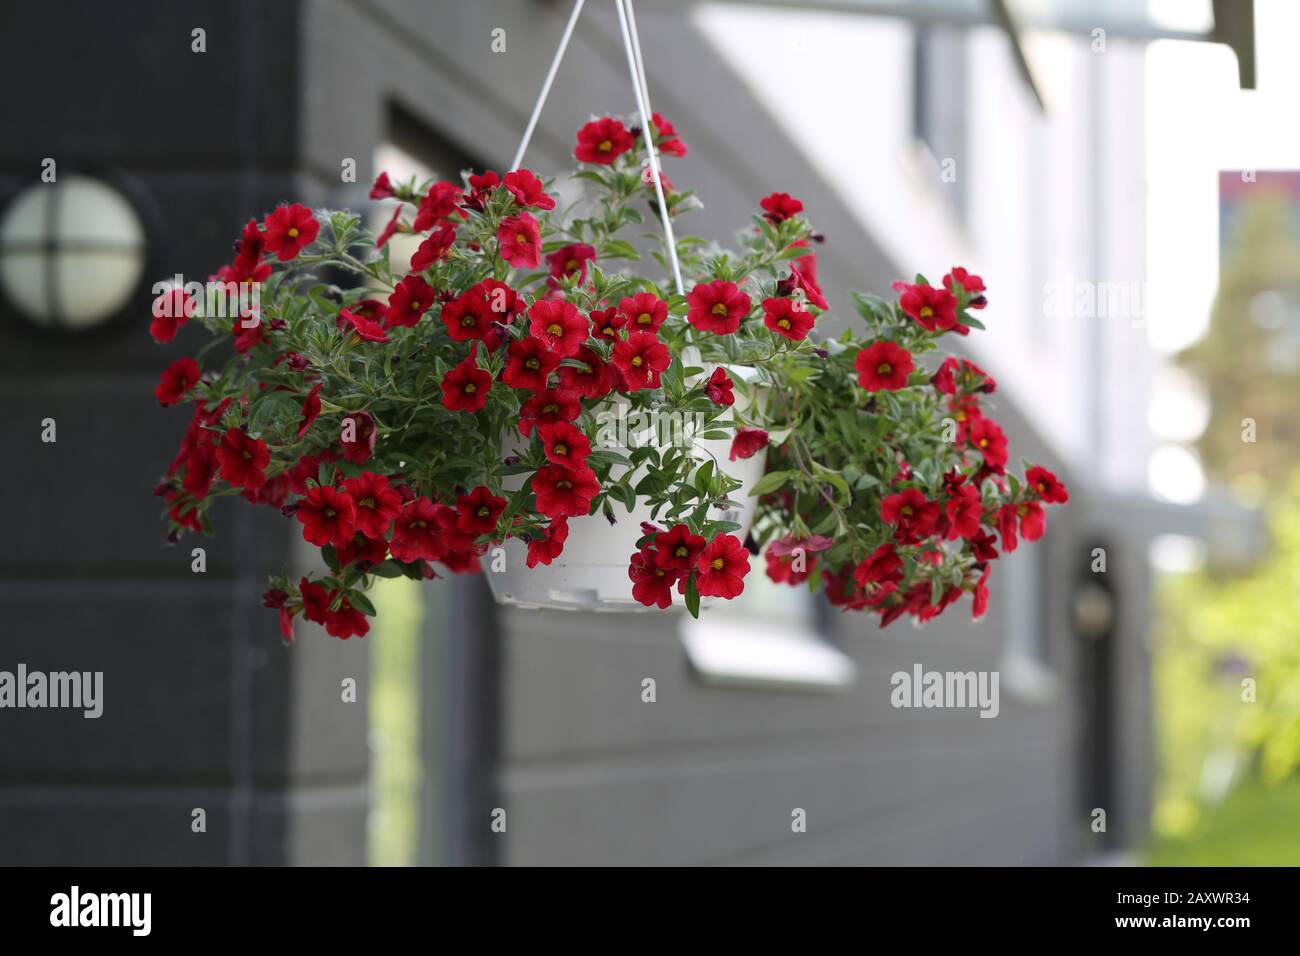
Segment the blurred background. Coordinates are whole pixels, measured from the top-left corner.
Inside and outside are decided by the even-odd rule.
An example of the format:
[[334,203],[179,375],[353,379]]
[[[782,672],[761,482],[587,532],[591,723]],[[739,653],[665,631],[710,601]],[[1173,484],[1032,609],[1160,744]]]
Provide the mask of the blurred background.
[[[580,614],[499,609],[479,579],[380,582],[377,625],[365,640],[337,641],[305,626],[286,648],[260,598],[267,573],[305,564],[295,527],[271,509],[217,508],[215,536],[168,548],[152,491],[185,427],[185,414],[156,408],[157,373],[203,340],[192,327],[163,349],[147,336],[152,283],[180,274],[201,281],[225,259],[245,220],[290,200],[386,213],[365,197],[376,172],[446,176],[509,163],[572,6],[565,0],[312,0],[105,4],[54,0],[0,9],[0,34],[12,76],[41,77],[0,92],[0,389],[6,406],[0,669],[104,671],[104,714],[0,710],[0,863],[379,864],[1300,864],[1300,427],[1300,247],[1299,6],[1290,0],[643,0],[636,11],[652,101],[691,147],[665,171],[705,201],[677,230],[727,241],[772,190],[798,195],[826,242],[817,248],[819,278],[834,308],[852,287],[887,295],[890,281],[965,265],[988,285],[987,330],[959,344],[1000,382],[995,406],[1016,454],[1052,467],[1072,489],[1041,542],[998,561],[989,615],[972,625],[961,606],[921,631],[900,622],[887,630],[752,575],[743,598],[692,623],[675,615]],[[588,0],[524,164],[549,176],[569,169],[574,131],[591,116],[635,111],[612,2]],[[890,676],[915,666],[999,672],[1000,715],[890,707]]]

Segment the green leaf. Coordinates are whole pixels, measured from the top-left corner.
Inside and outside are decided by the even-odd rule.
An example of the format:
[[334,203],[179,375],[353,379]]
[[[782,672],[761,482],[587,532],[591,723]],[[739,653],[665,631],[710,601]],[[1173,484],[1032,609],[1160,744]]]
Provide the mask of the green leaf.
[[347,592],[347,598],[354,608],[361,611],[366,615],[370,617],[376,617],[377,613],[375,608],[369,599],[363,592],[356,590],[351,590]]
[[700,601],[700,596],[696,581],[696,573],[692,571],[687,580],[685,592],[685,602],[688,613],[694,618],[698,619],[699,615]]
[[776,491],[783,487],[790,479],[792,472],[788,470],[779,470],[766,473],[754,486],[749,493],[749,497],[756,497]]

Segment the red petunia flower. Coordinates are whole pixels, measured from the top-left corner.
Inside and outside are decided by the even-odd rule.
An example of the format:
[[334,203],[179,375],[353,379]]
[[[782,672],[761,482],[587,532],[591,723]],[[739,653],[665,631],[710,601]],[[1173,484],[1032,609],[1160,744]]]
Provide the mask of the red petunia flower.
[[492,192],[501,185],[501,179],[495,171],[486,170],[481,174],[472,174],[468,178],[471,194],[464,204],[471,208],[481,210]]
[[601,491],[594,472],[585,467],[576,470],[553,464],[539,469],[535,474],[532,487],[536,497],[537,510],[550,518],[584,516],[588,514],[592,499]]
[[568,302],[548,300],[537,300],[528,310],[530,335],[541,341],[561,358],[575,356],[590,335],[590,322],[575,306]]
[[654,128],[657,140],[657,149],[661,155],[670,155],[682,158],[688,154],[688,147],[677,135],[675,127],[658,112],[652,112],[651,123]]
[[991,567],[986,567],[977,582],[973,590],[972,619],[978,620],[986,613],[989,601],[989,590],[987,586],[987,581],[991,572]]
[[432,184],[420,203],[412,227],[414,232],[425,232],[437,226],[458,225],[465,217],[458,208],[464,197],[462,189],[454,183],[443,180]]
[[531,269],[537,267],[540,261],[542,246],[539,222],[527,212],[522,212],[502,220],[497,233],[500,256],[512,266]]
[[358,516],[354,500],[347,491],[326,485],[311,488],[303,499],[299,501],[295,515],[303,525],[303,536],[306,541],[319,547],[332,544],[337,547],[347,544],[356,532]]
[[803,202],[783,192],[774,192],[760,201],[760,205],[764,212],[764,218],[774,223],[779,223],[801,213],[804,209]]
[[725,369],[719,366],[714,371],[704,386],[707,397],[717,405],[728,407],[734,405],[735,397],[733,390],[734,384],[728,375]]
[[744,576],[749,572],[749,554],[739,539],[729,534],[721,534],[708,543],[696,561],[696,586],[701,596],[712,596],[732,599],[744,591]]
[[564,389],[542,389],[522,403],[520,411],[519,431],[525,436],[530,435],[535,428],[541,425],[561,421],[573,421],[579,416],[582,407],[577,393]]
[[403,504],[402,494],[392,487],[387,477],[366,470],[361,475],[345,480],[342,486],[355,504],[355,528],[366,537],[372,539],[385,537],[393,520],[399,512]]
[[621,300],[618,307],[619,311],[625,318],[626,325],[630,331],[644,331],[657,333],[668,316],[668,305],[652,293],[643,292],[630,297],[626,297]]
[[384,561],[388,554],[388,543],[384,537],[368,537],[358,531],[346,545],[336,547],[336,555],[340,568],[355,564],[367,569]]
[[584,468],[591,451],[590,441],[582,431],[569,422],[557,422],[538,426],[538,432],[543,444],[546,460],[573,470]]
[[320,413],[321,409],[321,402],[319,396],[323,386],[320,382],[312,387],[303,403],[301,411],[301,418],[296,438],[300,439],[305,435]]
[[853,576],[855,581],[860,587],[874,591],[874,586],[901,582],[903,578],[903,567],[901,559],[892,543],[886,542],[878,547],[866,558],[855,567]]
[[494,322],[499,318],[492,310],[486,297],[477,288],[470,288],[442,307],[440,319],[447,327],[449,336],[455,341],[478,340],[485,340],[493,328]]
[[486,486],[477,486],[468,494],[457,498],[457,529],[464,534],[475,535],[491,533],[496,529],[497,520],[506,508],[507,502],[504,498],[493,495]]
[[749,296],[739,290],[735,283],[719,280],[696,285],[687,297],[690,308],[687,319],[695,328],[720,334],[734,333],[739,327],[741,320],[749,314],[751,303]]
[[618,331],[626,325],[626,317],[615,308],[608,308],[600,310],[593,310],[590,314],[592,326],[592,335],[602,341],[616,341],[618,337]]
[[366,462],[372,457],[377,437],[373,418],[368,412],[360,411],[343,416],[340,441],[342,448],[342,457],[346,460],[358,464]]
[[1031,466],[1026,473],[1026,481],[1029,486],[1034,489],[1043,501],[1050,504],[1063,504],[1069,501],[1068,491],[1052,472],[1040,466]]
[[403,228],[400,222],[401,216],[404,210],[402,206],[398,206],[393,212],[389,220],[376,238],[375,244],[377,249],[382,249],[399,230]]
[[435,290],[419,275],[412,274],[402,278],[387,300],[387,310],[384,317],[384,326],[389,327],[414,327],[423,315],[434,303],[436,296]]
[[394,520],[393,534],[389,544],[389,550],[395,559],[402,562],[411,562],[421,560],[441,560],[446,552],[439,520],[439,507],[427,497],[419,497],[405,504]]
[[582,162],[603,165],[610,165],[616,158],[635,146],[634,138],[621,121],[608,117],[587,122],[577,133],[577,146],[574,151],[575,158]]
[[310,208],[296,203],[290,206],[280,206],[266,217],[263,224],[266,251],[276,255],[281,262],[289,261],[298,255],[302,249],[316,240],[320,227]]
[[956,294],[959,287],[973,297],[969,304],[971,308],[982,309],[987,305],[987,299],[983,294],[986,288],[980,276],[971,274],[965,269],[961,267],[954,267],[944,278],[944,286]]
[[893,283],[893,288],[902,293],[899,300],[899,305],[903,312],[914,319],[923,327],[932,332],[953,330],[957,325],[957,301],[954,295],[946,289],[920,284],[908,284],[900,281]]
[[580,283],[585,281],[587,276],[587,263],[597,259],[597,250],[587,243],[573,243],[562,247],[549,254],[545,257],[548,264],[551,278],[550,284],[552,288],[558,288],[558,280],[578,274]]
[[[792,265],[790,276],[778,285],[784,291],[788,287],[790,295],[800,291],[808,302],[820,309],[828,309],[829,305],[820,288],[811,276]],[[805,260],[800,258],[799,263]],[[805,258],[815,258],[811,256]]]
[[543,340],[529,336],[511,342],[507,351],[506,364],[502,374],[502,379],[507,386],[539,392],[546,389],[550,374],[558,367],[562,357],[549,348]]
[[564,544],[567,539],[569,531],[568,518],[558,518],[550,521],[544,538],[528,541],[526,564],[530,570],[539,564],[548,565],[562,553]]
[[919,489],[906,489],[901,492],[885,497],[881,503],[881,518],[884,523],[895,526],[895,538],[902,543],[909,544],[916,543],[930,536],[934,531],[941,513],[939,502],[929,502]]
[[363,613],[354,609],[346,597],[341,600],[338,610],[332,612],[330,608],[338,594],[337,590],[330,591],[304,577],[300,583],[304,617],[308,620],[323,625],[329,635],[345,640],[352,636],[365,636],[369,628],[368,621]]
[[792,341],[799,341],[804,339],[814,323],[814,316],[806,308],[798,308],[795,300],[788,298],[768,298],[763,301],[764,323],[769,330]]
[[264,470],[270,462],[269,448],[264,441],[252,438],[238,428],[230,428],[225,434],[215,451],[221,477],[231,485],[249,491],[256,491],[265,481]]
[[692,533],[686,524],[677,524],[670,529],[657,534],[654,541],[659,565],[667,570],[687,572],[693,568],[706,545],[706,541],[702,536]]
[[582,397],[592,399],[601,398],[617,387],[617,376],[611,366],[602,360],[599,354],[587,346],[583,346],[577,353],[569,359],[569,364],[562,365],[559,370],[560,388],[578,393]]
[[855,360],[855,368],[859,374],[858,385],[868,391],[897,390],[907,387],[909,377],[914,368],[913,358],[909,352],[892,341],[877,341],[859,352]]
[[630,333],[627,340],[615,343],[612,355],[612,362],[622,373],[629,390],[636,390],[660,387],[660,374],[667,369],[672,359],[667,348],[653,332],[638,332]]
[[637,602],[646,606],[656,606],[662,609],[669,607],[672,603],[672,586],[678,579],[680,572],[663,567],[659,554],[647,548],[643,548],[629,559],[629,578],[633,581],[632,596]]
[[441,384],[444,408],[454,411],[478,412],[484,405],[492,386],[491,374],[477,365],[477,344],[467,357],[446,373]]
[[507,173],[502,183],[520,206],[551,210],[555,208],[555,200],[546,194],[542,181],[529,169],[520,169]]
[[154,300],[152,309],[153,319],[150,326],[150,333],[154,340],[161,344],[170,343],[175,337],[180,326],[193,317],[197,302],[185,293],[183,289],[173,288],[160,295]]
[[192,357],[182,357],[171,363],[163,372],[154,393],[162,406],[175,405],[199,381],[201,373],[199,367]]
[[386,171],[381,171],[376,178],[369,193],[369,198],[373,200],[379,200],[394,197],[394,192],[389,175]]
[[729,460],[746,459],[750,458],[768,444],[769,436],[767,431],[755,428],[741,428],[736,431],[731,445]]
[[352,328],[357,336],[366,341],[381,343],[387,343],[389,339],[381,325],[376,322],[354,313],[346,307],[339,311],[339,318]]
[[955,494],[949,497],[945,506],[945,511],[949,524],[947,539],[952,540],[959,538],[972,539],[980,536],[983,532],[981,523],[983,511],[981,497],[977,489],[971,485],[967,484],[958,488]]
[[802,549],[796,548],[793,553],[779,553],[777,546],[778,542],[773,542],[765,552],[766,570],[767,577],[775,583],[793,586],[804,583],[816,568],[816,554],[811,555]]
[[992,419],[981,417],[969,426],[968,437],[971,444],[981,452],[987,465],[1000,471],[1007,462],[1008,458],[1007,440],[1001,428]]
[[456,238],[456,225],[446,225],[437,230],[427,238],[423,240],[417,250],[412,256],[410,263],[412,272],[422,272],[429,268],[434,262],[448,258]]

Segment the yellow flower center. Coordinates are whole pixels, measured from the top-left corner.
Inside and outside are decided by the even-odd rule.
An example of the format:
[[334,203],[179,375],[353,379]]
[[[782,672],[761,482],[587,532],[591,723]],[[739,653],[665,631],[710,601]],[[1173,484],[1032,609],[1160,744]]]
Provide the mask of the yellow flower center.
[[563,327],[557,323],[551,323],[546,330],[549,335],[558,336],[563,333]]
[[578,260],[572,258],[566,262],[566,270],[571,271],[575,271],[579,268],[579,264]]
[[554,445],[554,452],[558,455],[563,456],[567,455],[567,446],[561,442]]
[[529,240],[526,234],[520,233],[516,235],[516,244],[527,244]]
[[923,306],[920,310],[921,317],[928,318],[933,315],[933,309],[928,306]]
[[530,358],[525,361],[525,367],[531,370],[537,370],[540,366],[539,360],[535,358]]
[[724,568],[725,564],[724,560],[720,557],[714,559],[710,562],[710,566],[715,570],[720,571]]
[[913,508],[909,505],[905,505],[900,509],[900,513],[905,516],[909,517],[913,516],[914,512]]
[[299,235],[299,231],[296,227],[292,227],[287,230],[287,235],[291,238],[297,238]]
[[631,358],[631,364],[636,367],[642,366],[643,362],[642,356],[638,355]]
[[722,316],[727,315],[727,308],[725,304],[721,303],[717,303],[710,310],[712,314]]
[[485,506],[478,508],[477,515],[478,517],[485,518],[490,516],[490,510]]
[[464,386],[464,391],[469,394],[473,394],[476,393],[476,387],[473,383],[469,383]]
[[567,480],[562,480],[557,483],[557,487],[563,489],[567,490],[572,488],[572,483]]
[[608,152],[612,150],[613,145],[611,140],[605,139],[598,144],[598,150],[602,152]]
[[637,323],[641,325],[647,325],[652,323],[653,319],[651,315],[647,313],[641,313],[637,318]]
[[892,371],[892,366],[888,363],[880,363],[877,368],[878,375],[889,375]]

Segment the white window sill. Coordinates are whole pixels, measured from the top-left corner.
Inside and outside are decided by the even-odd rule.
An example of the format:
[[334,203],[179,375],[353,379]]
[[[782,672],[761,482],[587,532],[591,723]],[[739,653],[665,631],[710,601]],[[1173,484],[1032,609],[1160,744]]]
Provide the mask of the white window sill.
[[695,675],[702,683],[737,688],[815,692],[843,691],[856,683],[857,669],[853,660],[799,622],[783,626],[748,617],[711,615],[706,611],[701,620],[684,618],[679,629],[679,635]]

